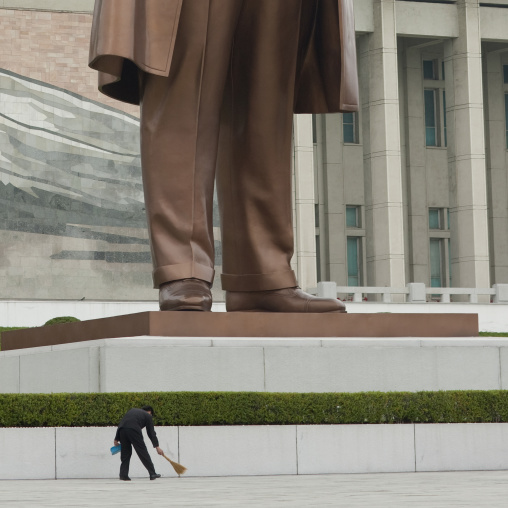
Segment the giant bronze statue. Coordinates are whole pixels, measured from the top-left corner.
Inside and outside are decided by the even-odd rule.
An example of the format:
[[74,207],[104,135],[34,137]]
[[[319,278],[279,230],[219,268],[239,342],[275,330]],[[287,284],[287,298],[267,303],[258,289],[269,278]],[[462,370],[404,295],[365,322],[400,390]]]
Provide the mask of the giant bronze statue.
[[214,275],[214,246],[212,220],[214,182],[216,178],[220,212],[223,253],[222,287],[226,292],[227,311],[311,312],[345,312],[345,307],[339,300],[313,297],[300,290],[290,265],[293,249],[291,186],[291,146],[293,113],[320,113],[357,111],[358,95],[353,0],[96,0],[91,39],[90,66],[99,71],[99,88],[105,94],[122,101],[141,105],[141,154],[143,181],[153,263],[153,286],[159,289],[161,310],[211,310],[211,285]]

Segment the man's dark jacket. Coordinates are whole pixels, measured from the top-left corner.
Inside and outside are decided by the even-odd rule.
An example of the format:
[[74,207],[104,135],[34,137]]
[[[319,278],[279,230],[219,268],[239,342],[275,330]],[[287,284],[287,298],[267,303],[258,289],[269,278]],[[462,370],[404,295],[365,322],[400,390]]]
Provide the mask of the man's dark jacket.
[[134,408],[128,411],[119,423],[115,438],[115,440],[120,441],[120,429],[133,429],[138,431],[141,433],[142,429],[146,427],[147,434],[151,441],[154,447],[160,446],[159,445],[158,439],[154,428],[152,416],[146,411],[142,409]]

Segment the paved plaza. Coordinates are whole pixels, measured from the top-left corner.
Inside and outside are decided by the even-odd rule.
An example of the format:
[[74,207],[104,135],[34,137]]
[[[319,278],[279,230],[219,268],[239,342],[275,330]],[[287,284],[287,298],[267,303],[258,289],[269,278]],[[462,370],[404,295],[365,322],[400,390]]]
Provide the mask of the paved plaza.
[[507,507],[508,471],[470,472],[324,475],[303,476],[174,478],[161,479],[152,482],[147,479],[135,479],[131,482],[121,482],[117,480],[0,480],[0,508],[82,507],[131,507],[148,506],[152,508],[165,507],[308,507],[349,507],[389,508],[424,507],[440,508],[451,507]]

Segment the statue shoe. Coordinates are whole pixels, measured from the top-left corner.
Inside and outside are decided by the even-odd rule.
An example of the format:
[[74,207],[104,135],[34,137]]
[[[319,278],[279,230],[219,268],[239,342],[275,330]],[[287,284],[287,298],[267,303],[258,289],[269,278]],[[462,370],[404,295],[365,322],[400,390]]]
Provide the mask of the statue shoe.
[[265,291],[236,292],[226,291],[226,310],[229,312],[271,312],[294,313],[345,313],[346,309],[344,304],[340,300],[331,298],[321,298],[313,296],[304,292],[298,287],[287,288]]
[[211,311],[212,297],[209,283],[200,279],[192,278],[167,282],[160,285],[159,296],[159,302],[160,310],[165,311]]

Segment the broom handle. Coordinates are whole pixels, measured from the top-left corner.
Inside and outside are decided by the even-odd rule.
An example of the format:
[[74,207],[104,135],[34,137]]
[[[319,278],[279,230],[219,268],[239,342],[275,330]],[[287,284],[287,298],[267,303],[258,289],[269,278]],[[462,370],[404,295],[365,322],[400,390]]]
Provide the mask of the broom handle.
[[161,455],[169,462],[172,463],[171,459],[169,459],[165,454]]

